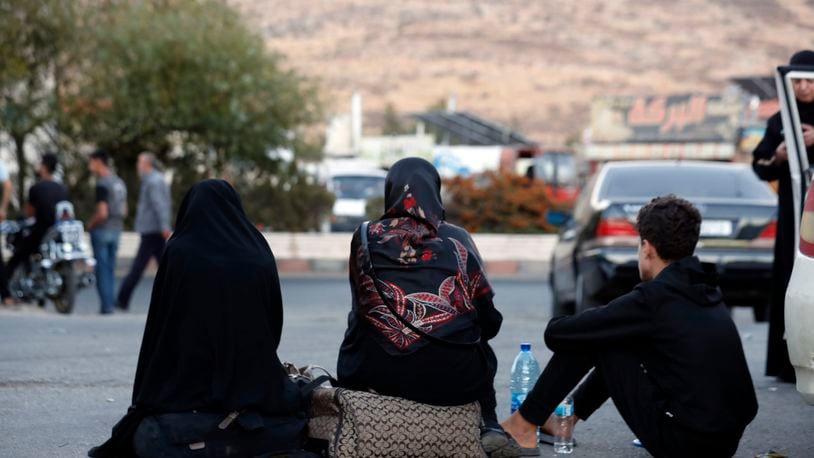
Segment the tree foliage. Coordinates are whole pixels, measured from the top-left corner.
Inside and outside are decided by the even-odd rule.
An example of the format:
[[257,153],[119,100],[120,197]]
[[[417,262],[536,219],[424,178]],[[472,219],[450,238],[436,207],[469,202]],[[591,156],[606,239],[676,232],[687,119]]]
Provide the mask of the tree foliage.
[[[131,208],[135,208],[139,185],[134,166],[139,153],[149,149],[172,171],[174,200],[177,204],[190,185],[205,177],[231,177],[238,188],[252,196],[246,206],[252,218],[276,221],[270,226],[283,229],[316,229],[314,212],[323,211],[332,199],[323,186],[297,169],[296,162],[285,162],[270,151],[292,150],[298,158],[316,159],[320,156],[311,127],[321,116],[317,84],[286,68],[282,56],[267,49],[261,36],[248,29],[241,17],[222,0],[125,0],[110,2],[65,2],[61,0],[0,0],[0,128],[22,145],[26,135],[44,124],[53,135],[55,144],[64,146],[65,178],[78,209],[90,211],[92,201],[86,154],[97,146],[109,150],[119,173],[128,185]],[[27,168],[21,147],[17,147],[22,172]],[[272,194],[273,200],[260,194],[260,188]],[[263,209],[258,202],[272,206]]]
[[267,51],[261,38],[247,29],[238,14],[222,3],[214,0],[154,0],[109,3],[95,11],[85,50],[82,71],[76,73],[75,91],[68,102],[78,138],[108,147],[119,156],[132,155],[147,147],[166,157],[174,146],[180,146],[186,154],[196,154],[199,163],[219,174],[230,159],[261,159],[269,149],[293,144],[298,128],[315,120],[319,112],[315,89],[296,73],[281,67],[281,56]]
[[543,183],[526,177],[507,173],[489,172],[479,176],[453,178],[445,181],[444,186],[445,194],[444,198],[447,216],[447,220],[463,227],[472,232],[519,233],[555,232],[556,228],[548,222],[548,211],[562,210],[554,206]]
[[18,163],[18,189],[20,202],[24,201],[26,171],[28,167],[25,160],[23,147],[27,138],[38,128],[55,121],[59,94],[57,84],[61,71],[67,64],[67,56],[75,41],[76,10],[74,2],[58,0],[0,0],[0,129],[8,134],[13,140]]
[[264,228],[277,231],[301,232],[318,230],[332,208],[334,197],[325,187],[316,182],[315,178],[300,171],[294,163],[280,164],[286,169],[273,176],[263,176],[250,180],[251,173],[242,173],[234,183],[243,196],[246,210],[256,223]]
[[[316,85],[295,72],[284,68],[282,56],[268,51],[261,37],[248,29],[238,14],[223,3],[215,0],[132,0],[106,3],[91,10],[81,49],[77,53],[77,68],[65,85],[64,124],[66,133],[79,145],[88,144],[108,149],[116,161],[118,172],[128,184],[132,201],[136,198],[138,186],[134,168],[137,155],[144,150],[151,150],[174,171],[174,200],[178,202],[188,186],[202,178],[224,176],[236,167],[250,170],[260,184],[294,169],[270,158],[267,152],[280,148],[289,148],[310,157],[315,156],[305,128],[320,117],[320,107]],[[282,181],[296,178],[296,173]]]

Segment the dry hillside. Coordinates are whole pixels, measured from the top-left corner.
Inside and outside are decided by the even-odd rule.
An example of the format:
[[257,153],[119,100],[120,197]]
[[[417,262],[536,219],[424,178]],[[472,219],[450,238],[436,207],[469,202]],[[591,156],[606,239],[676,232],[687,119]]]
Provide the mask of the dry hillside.
[[358,88],[364,96],[367,115],[380,113],[387,102],[404,112],[421,110],[451,93],[457,94],[458,107],[501,121],[545,143],[558,143],[580,131],[587,123],[589,102],[594,95],[685,91],[714,92],[723,88],[729,77],[770,73],[774,65],[785,62],[793,50],[814,46],[814,1],[798,0],[424,0],[396,1],[374,0],[229,0],[266,39],[269,47],[287,55],[291,66],[320,79],[334,111],[345,111],[351,91]]

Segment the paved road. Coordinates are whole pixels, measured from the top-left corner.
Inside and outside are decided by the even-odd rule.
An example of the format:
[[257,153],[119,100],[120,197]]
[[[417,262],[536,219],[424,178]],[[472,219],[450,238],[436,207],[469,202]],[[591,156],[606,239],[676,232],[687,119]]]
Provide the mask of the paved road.
[[[137,291],[131,313],[105,317],[96,315],[98,306],[93,291],[83,292],[73,316],[59,316],[50,309],[0,310],[0,457],[81,457],[88,448],[104,440],[113,424],[125,411],[128,405],[151,285],[147,280]],[[805,405],[790,385],[778,384],[762,375],[767,330],[766,325],[753,323],[747,310],[738,310],[735,315],[743,340],[758,393],[761,411],[746,433],[737,456],[750,457],[774,447],[792,457],[814,457],[814,408]],[[333,371],[349,305],[348,285],[344,278],[284,278],[285,326],[280,352],[281,359],[322,365]],[[496,300],[505,317],[503,331],[493,342],[500,364],[496,385],[501,418],[508,414],[508,370],[521,341],[530,341],[539,360],[546,361],[551,355],[542,345],[542,329],[549,316],[550,293],[544,284],[531,281],[498,280],[493,283],[498,294]],[[572,456],[649,456],[631,445],[633,437],[611,404],[607,403],[587,422],[579,425],[576,434],[580,445]],[[549,447],[545,454],[553,456]]]

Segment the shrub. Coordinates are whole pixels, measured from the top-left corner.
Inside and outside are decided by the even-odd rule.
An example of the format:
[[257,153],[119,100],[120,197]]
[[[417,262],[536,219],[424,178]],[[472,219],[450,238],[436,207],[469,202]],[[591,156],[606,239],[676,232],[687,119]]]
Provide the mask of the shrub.
[[530,180],[526,177],[507,173],[488,172],[484,174],[471,177],[457,177],[444,181],[444,200],[448,221],[460,225],[471,232],[524,233],[555,232],[557,228],[548,222],[548,212],[565,210],[554,206],[543,182]]

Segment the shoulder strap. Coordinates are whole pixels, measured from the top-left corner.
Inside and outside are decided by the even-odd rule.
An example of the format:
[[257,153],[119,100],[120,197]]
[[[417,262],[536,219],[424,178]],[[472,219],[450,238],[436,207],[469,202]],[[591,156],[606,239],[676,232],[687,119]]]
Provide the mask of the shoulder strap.
[[372,260],[369,249],[368,238],[368,231],[369,221],[366,221],[361,224],[360,231],[361,243],[363,250],[363,271],[370,276],[378,294],[391,313],[393,315],[410,330],[432,342],[457,347],[466,347],[478,345],[481,343],[480,335],[476,340],[467,342],[459,342],[448,340],[429,334],[418,328],[396,311],[386,295],[380,289],[378,277],[376,276]]

